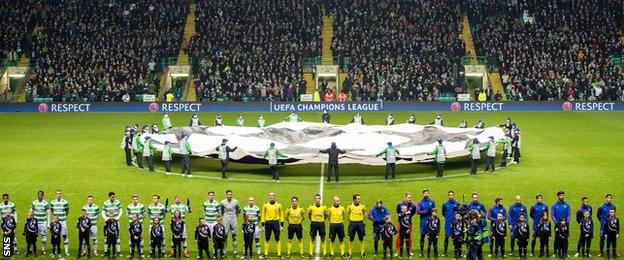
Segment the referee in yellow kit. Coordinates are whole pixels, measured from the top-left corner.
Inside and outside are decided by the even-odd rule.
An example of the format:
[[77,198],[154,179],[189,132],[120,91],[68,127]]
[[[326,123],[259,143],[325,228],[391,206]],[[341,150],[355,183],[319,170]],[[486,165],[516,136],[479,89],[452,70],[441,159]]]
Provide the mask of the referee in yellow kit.
[[346,212],[344,207],[340,205],[340,200],[336,195],[333,199],[333,205],[328,209],[330,224],[329,234],[330,240],[330,257],[334,258],[334,243],[337,236],[340,243],[341,258],[344,258],[345,251],[344,240],[345,235],[343,222],[345,218]]
[[327,217],[328,213],[327,207],[321,204],[321,197],[319,193],[314,196],[314,205],[310,205],[308,208],[308,216],[311,220],[310,227],[310,236],[311,238],[309,246],[309,256],[313,258],[314,250],[314,243],[316,235],[320,236],[323,254],[323,257],[327,257],[327,253],[325,241],[325,221]]
[[305,210],[301,207],[298,206],[298,197],[294,196],[291,199],[291,207],[287,208],[285,212],[285,218],[288,224],[288,237],[286,257],[289,258],[291,253],[292,244],[292,240],[296,234],[298,240],[299,250],[302,258],[304,257],[303,244],[303,232],[302,222],[305,218]]
[[353,256],[353,242],[357,233],[360,244],[360,248],[361,256],[364,257],[365,251],[365,245],[363,241],[365,234],[365,225],[363,221],[367,213],[367,207],[361,203],[361,196],[358,194],[353,194],[353,203],[347,206],[346,211],[350,221],[348,229],[350,243],[349,246],[349,257]]
[[277,251],[277,255],[278,259],[281,259],[280,231],[283,229],[284,212],[281,204],[276,202],[275,193],[271,192],[268,195],[269,201],[263,205],[261,212],[261,223],[262,229],[265,233],[265,244],[264,257],[267,258],[268,256],[270,238],[272,232],[274,234],[276,243]]

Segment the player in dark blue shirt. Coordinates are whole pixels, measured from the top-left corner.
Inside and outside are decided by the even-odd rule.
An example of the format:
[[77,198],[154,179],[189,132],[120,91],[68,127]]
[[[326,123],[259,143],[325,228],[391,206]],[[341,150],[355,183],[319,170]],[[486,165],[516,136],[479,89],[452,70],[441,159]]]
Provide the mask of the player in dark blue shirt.
[[548,213],[548,206],[544,203],[543,202],[543,197],[541,194],[537,194],[536,197],[536,203],[531,207],[529,216],[530,216],[533,221],[533,237],[531,243],[531,256],[534,256],[537,236],[538,236],[538,230],[539,224],[544,212]]
[[599,245],[600,251],[598,255],[599,256],[603,256],[604,254],[603,253],[605,237],[606,233],[605,232],[605,222],[608,216],[608,214],[611,209],[615,210],[616,208],[614,204],[612,202],[612,195],[608,193],[605,197],[605,202],[598,208],[597,215],[601,226],[600,235],[600,241]]
[[[491,229],[490,236],[491,240],[492,240],[490,244],[490,252],[489,256],[491,257],[497,254],[493,254],[495,244],[496,234],[496,226],[499,221],[498,215],[500,214],[503,218],[502,220],[503,222],[507,220],[507,211],[503,204],[503,199],[501,198],[496,198],[495,203],[492,207],[488,213],[488,218],[490,221],[490,231]],[[502,248],[504,249],[504,244]]]
[[424,189],[422,192],[423,197],[417,204],[417,212],[420,216],[420,256],[422,256],[424,252],[424,247],[425,237],[427,234],[427,222],[431,214],[432,209],[436,207],[434,201],[430,198],[428,189]]
[[525,218],[528,212],[526,206],[523,205],[521,201],[521,196],[517,195],[515,198],[515,203],[511,205],[510,206],[508,211],[509,217],[510,239],[510,256],[514,256],[514,249],[516,237],[514,232],[512,231],[515,229],[515,225],[517,224],[519,220],[520,214],[525,214]]
[[448,200],[442,204],[442,214],[445,220],[445,232],[444,249],[443,256],[447,257],[448,249],[449,238],[453,235],[454,231],[452,226],[455,221],[455,217],[458,210],[461,204],[454,198],[454,192],[449,190],[448,194]]
[[[581,200],[581,204],[577,210],[576,213],[576,221],[580,226],[581,221],[583,218],[584,212],[589,212],[590,216],[591,219],[593,215],[592,213],[593,213],[591,205],[589,205],[588,198],[584,196]],[[576,257],[577,257],[582,254],[581,253],[580,251],[581,247],[581,240],[579,240],[577,244]]]

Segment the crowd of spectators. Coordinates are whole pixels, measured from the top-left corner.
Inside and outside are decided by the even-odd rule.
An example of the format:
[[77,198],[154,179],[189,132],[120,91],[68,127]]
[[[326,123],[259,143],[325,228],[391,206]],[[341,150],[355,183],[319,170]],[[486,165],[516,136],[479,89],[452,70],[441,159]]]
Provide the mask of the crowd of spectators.
[[[214,0],[197,2],[195,35],[184,49],[192,59],[192,78],[199,101],[294,101],[307,89],[303,77],[303,58],[320,56],[321,46],[321,19],[324,14],[334,15],[333,53],[349,76],[342,84],[344,91],[351,94],[353,100],[398,100],[439,101],[447,94],[465,93],[463,71],[460,60],[466,51],[460,36],[461,30],[461,14],[456,7],[469,14],[476,54],[486,56],[491,69],[499,71],[505,93],[476,89],[477,93],[484,93],[488,100],[499,100],[503,94],[510,100],[624,100],[624,74],[612,58],[624,55],[624,3],[614,0],[489,0],[389,1],[359,0],[245,1]],[[37,63],[33,68],[33,75],[26,85],[27,101],[37,98],[51,98],[55,101],[119,101],[132,99],[136,94],[159,93],[159,81],[156,76],[163,58],[177,56],[182,40],[190,0],[113,1],[109,0],[0,0],[0,59],[16,61],[23,52]],[[33,27],[41,25],[43,30],[31,37]],[[325,94],[327,83],[319,86],[320,97]],[[183,96],[179,86],[174,88],[176,98]]]
[[469,0],[463,2],[462,8],[469,13],[473,32],[474,43],[478,54],[488,56],[492,65],[499,67],[505,93],[510,100],[614,100],[623,98],[624,77],[619,68],[612,63],[611,55],[622,55],[623,40],[622,35],[624,10],[621,1],[601,0],[568,0],[562,1],[522,0]]
[[[343,87],[352,92],[352,98],[356,100],[407,100],[430,101],[437,100],[445,93],[455,93],[457,88],[463,81],[459,59],[465,52],[463,41],[459,38],[462,18],[455,8],[458,2],[454,0],[422,1],[401,0],[397,1],[353,0],[341,0],[335,2],[334,13],[334,39],[332,45],[334,57],[339,57],[342,63],[347,66],[350,75]],[[344,64],[345,58],[349,59],[349,64]]]
[[295,100],[300,92],[305,91],[306,86],[302,76],[302,62],[304,57],[318,56],[320,48],[322,5],[320,0],[286,1],[278,0],[248,1],[215,0],[213,1],[199,1],[196,12],[196,34],[191,41],[189,51],[194,63],[194,80],[198,99],[204,101],[231,100],[235,101],[248,100]]
[[38,22],[38,11],[41,7],[40,0],[0,0],[0,25],[0,59],[5,59],[12,62],[19,60],[22,53],[28,55],[31,43],[31,33]]
[[92,0],[71,0],[57,1],[47,1],[41,13],[44,27],[43,32],[34,38],[32,57],[40,62],[34,69],[36,73],[27,86],[28,98],[51,98],[55,101],[119,101],[134,98],[135,94],[158,92],[158,87],[153,86],[155,80],[154,73],[162,58],[177,55],[183,36],[183,30],[189,7],[189,0],[163,0],[135,1],[129,5],[126,1]]

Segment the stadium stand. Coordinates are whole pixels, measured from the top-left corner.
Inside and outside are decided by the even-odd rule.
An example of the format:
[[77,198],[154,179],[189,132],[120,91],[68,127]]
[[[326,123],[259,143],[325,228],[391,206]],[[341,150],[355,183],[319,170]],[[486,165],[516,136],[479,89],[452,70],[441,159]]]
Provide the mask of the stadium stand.
[[609,100],[622,99],[622,89],[624,85],[624,78],[619,67],[614,66],[613,57],[621,57],[622,49],[623,8],[621,1],[584,0],[580,1],[541,1],[537,0],[515,1],[497,1],[493,0],[477,1],[463,1],[463,9],[469,13],[478,54],[488,56],[493,67],[498,67],[508,100]]
[[454,93],[457,82],[463,82],[459,75],[458,57],[463,56],[465,52],[463,43],[459,38],[461,23],[461,16],[455,8],[458,2],[450,0],[438,1],[398,1],[349,0],[345,1],[336,1],[334,28],[335,34],[333,45],[334,55],[343,60],[349,57],[350,63],[348,70],[355,83],[351,88],[353,100],[413,100],[428,101],[437,100],[446,93]]
[[191,42],[190,50],[194,65],[195,83],[198,100],[208,101],[281,100],[295,100],[300,91],[305,91],[305,85],[302,76],[302,57],[318,56],[320,45],[320,30],[322,6],[319,0],[291,1],[270,0],[266,1],[239,1],[217,0],[198,2],[196,18],[196,33]]
[[159,59],[177,54],[182,37],[184,22],[189,5],[187,0],[138,1],[134,4],[124,5],[119,2],[102,0],[92,1],[71,0],[59,2],[48,1],[40,14],[45,22],[43,32],[34,39],[33,56],[41,61],[35,69],[35,75],[30,84],[29,98],[51,98],[55,101],[120,101],[126,93],[133,98],[135,94],[148,93],[157,93],[158,85],[154,83]]

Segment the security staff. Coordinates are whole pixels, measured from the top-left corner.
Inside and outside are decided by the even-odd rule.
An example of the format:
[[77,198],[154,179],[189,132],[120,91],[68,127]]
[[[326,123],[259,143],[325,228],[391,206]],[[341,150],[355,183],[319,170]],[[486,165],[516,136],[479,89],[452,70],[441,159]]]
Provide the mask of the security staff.
[[214,126],[223,126],[223,119],[221,114],[217,114],[214,121]]
[[406,123],[409,124],[416,124],[416,119],[414,114],[410,115],[410,116]]
[[489,136],[489,139],[484,148],[485,148],[486,153],[487,157],[486,158],[486,166],[485,171],[486,171],[490,170],[491,172],[495,172],[495,167],[494,163],[496,154],[496,143],[493,136]]
[[164,112],[162,121],[163,129],[163,130],[167,130],[171,128],[172,128],[172,124],[167,112]]
[[182,134],[180,138],[179,145],[179,149],[181,156],[181,166],[182,176],[191,177],[190,162],[190,154],[192,153],[190,144],[189,143],[185,134]]
[[363,125],[365,124],[364,120],[361,116],[359,112],[357,112],[351,120],[350,123],[358,124]]
[[338,149],[336,143],[332,142],[330,148],[318,151],[321,153],[325,153],[328,154],[328,172],[327,181],[331,183],[332,171],[335,171],[335,181],[338,182],[339,180],[339,167],[338,158],[340,154],[343,154],[347,152],[344,150]]
[[395,121],[393,114],[391,113],[390,112],[387,116],[385,124],[388,125],[394,125],[394,119]]
[[324,109],[326,110],[323,110],[323,113],[321,118],[323,123],[329,124],[331,120],[331,116],[328,111],[328,110]]

